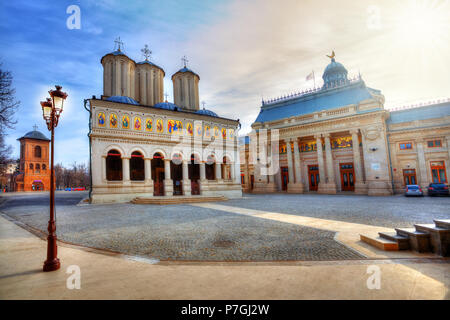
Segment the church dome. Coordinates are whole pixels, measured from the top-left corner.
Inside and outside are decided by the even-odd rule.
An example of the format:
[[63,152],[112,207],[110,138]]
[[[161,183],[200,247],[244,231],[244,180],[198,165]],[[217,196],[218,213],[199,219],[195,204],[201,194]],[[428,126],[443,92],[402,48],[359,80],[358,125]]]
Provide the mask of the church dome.
[[50,141],[42,132],[35,130],[34,130],[27,133],[22,137],[17,140],[26,139],[24,138],[39,140]]
[[193,71],[185,66],[186,67],[184,67],[179,70],[173,75],[172,74],[172,79],[176,74],[181,73],[191,73],[198,77],[200,79],[199,75],[197,74]]
[[112,96],[105,99],[108,101],[122,103],[130,104],[135,105],[139,105],[139,103],[133,99],[129,97],[125,96]]
[[326,67],[322,77],[324,82],[324,88],[334,87],[338,85],[345,84],[347,84],[349,81],[347,77],[348,72],[344,66],[340,63],[336,62],[334,58],[332,58],[330,64]]
[[218,117],[218,115],[214,112],[210,110],[204,109],[202,109],[195,112],[198,114],[205,115],[214,117]]
[[138,62],[137,65],[143,65],[147,64],[151,66],[153,66],[163,71],[164,75],[165,73],[165,72],[163,68],[159,66],[148,60],[143,60],[145,61]]
[[154,105],[155,108],[158,108],[167,110],[178,111],[180,108],[176,105],[173,103],[169,102],[165,101],[167,102],[161,102]]

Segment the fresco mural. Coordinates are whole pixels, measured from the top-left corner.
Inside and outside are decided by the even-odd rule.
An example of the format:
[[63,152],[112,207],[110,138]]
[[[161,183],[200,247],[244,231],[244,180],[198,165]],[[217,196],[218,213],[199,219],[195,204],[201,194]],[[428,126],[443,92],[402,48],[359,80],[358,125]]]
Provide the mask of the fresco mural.
[[168,120],[168,125],[167,123],[168,128],[168,132],[172,134],[173,133],[181,134],[182,133],[183,125],[181,121],[177,120]]
[[102,112],[101,111],[98,115],[98,126],[103,127],[105,126],[106,121],[106,117],[104,113]]
[[145,124],[145,130],[148,131],[152,131],[152,120],[151,118],[147,118]]
[[227,132],[226,128],[223,128],[221,129],[222,139],[226,140],[227,136]]
[[118,118],[116,114],[112,113],[110,116],[110,128],[117,128],[118,124]]
[[135,117],[134,122],[134,129],[137,130],[141,130],[142,126],[142,121],[140,117]]
[[188,134],[192,136],[193,134],[193,124],[190,122],[189,121],[186,125],[186,129]]
[[316,151],[317,149],[317,145],[316,141],[310,141],[306,142],[301,142],[299,145],[299,151],[301,152],[305,152]]
[[200,124],[196,124],[196,128],[195,129],[196,135],[197,137],[201,137],[203,132],[202,129],[202,125]]
[[345,136],[347,137],[342,137],[332,138],[330,142],[331,142],[331,147],[332,149],[336,149],[347,148],[352,147],[352,137],[350,136]]
[[209,125],[205,125],[205,129],[204,127],[205,133],[205,137],[209,138],[210,136],[211,138],[211,129]]
[[130,127],[130,120],[129,116],[125,115],[122,118],[122,128],[125,129],[129,129]]
[[213,130],[213,133],[215,138],[219,138],[220,136],[220,132],[218,127],[216,125]]
[[163,120],[161,119],[157,119],[156,124],[156,129],[158,133],[163,133]]

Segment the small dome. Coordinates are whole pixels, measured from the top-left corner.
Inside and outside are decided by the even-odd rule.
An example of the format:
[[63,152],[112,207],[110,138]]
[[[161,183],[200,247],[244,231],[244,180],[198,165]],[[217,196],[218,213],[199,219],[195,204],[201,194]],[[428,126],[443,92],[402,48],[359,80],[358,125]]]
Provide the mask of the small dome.
[[180,108],[176,105],[173,103],[169,102],[165,101],[167,102],[161,102],[154,105],[155,108],[158,108],[167,110],[178,111]]
[[193,74],[197,76],[199,78],[201,77],[190,69],[186,67],[183,67],[183,68],[179,70],[173,75],[172,74],[172,78],[175,74],[180,73],[184,73],[188,72]]
[[22,137],[17,140],[28,138],[29,139],[42,140],[46,141],[50,141],[50,139],[49,139],[42,133],[39,131],[35,130],[27,133]]
[[218,117],[218,115],[214,112],[210,110],[204,109],[202,109],[195,112],[198,114],[205,115],[214,117]]
[[151,61],[146,60],[144,61],[138,62],[137,64],[139,65],[148,64],[148,65],[156,67],[160,69],[161,69],[165,74],[164,69],[157,65],[151,62]]
[[341,84],[346,84],[349,82],[347,76],[348,72],[344,66],[340,63],[336,62],[334,58],[332,58],[331,62],[326,68],[324,72],[322,77],[324,81],[324,86],[325,88],[334,87]]
[[125,96],[112,96],[105,99],[108,101],[122,103],[130,104],[135,105],[139,105],[139,103],[133,99],[129,97]]

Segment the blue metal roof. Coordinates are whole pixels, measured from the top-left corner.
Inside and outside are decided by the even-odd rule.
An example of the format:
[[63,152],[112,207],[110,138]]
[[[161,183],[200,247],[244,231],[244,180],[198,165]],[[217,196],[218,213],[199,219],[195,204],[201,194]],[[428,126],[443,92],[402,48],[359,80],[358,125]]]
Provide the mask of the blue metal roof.
[[176,111],[180,110],[180,107],[179,107],[173,103],[169,102],[165,101],[167,102],[161,102],[154,105],[155,108],[158,108],[168,110]]
[[49,139],[42,133],[39,131],[35,130],[27,133],[22,137],[17,140],[20,140],[25,138],[39,140],[50,141],[50,139]]
[[218,117],[218,115],[214,112],[210,110],[204,109],[202,109],[195,112],[198,114],[205,115],[214,117]]
[[192,73],[200,78],[199,75],[194,72],[190,69],[186,67],[183,67],[183,68],[179,70],[173,75],[172,74],[172,78],[175,74],[182,72],[181,73],[189,72]]
[[389,119],[387,121],[388,124],[393,124],[412,121],[417,120],[422,120],[440,118],[450,116],[450,102],[445,102],[447,103],[443,103],[420,107],[403,110],[395,111],[391,111]]
[[157,65],[150,61],[146,60],[147,61],[143,61],[136,63],[139,64],[148,64],[152,66],[154,66],[164,71],[165,70],[161,67]]
[[139,105],[139,103],[133,99],[129,97],[125,96],[112,96],[105,99],[108,101],[122,103],[130,104],[135,105]]
[[357,82],[337,88],[327,89],[297,97],[274,104],[262,106],[259,114],[255,122],[265,122],[277,120],[290,117],[308,114],[324,110],[327,110],[346,106],[352,104],[357,104],[362,101],[373,98],[369,88],[367,88],[362,80]]

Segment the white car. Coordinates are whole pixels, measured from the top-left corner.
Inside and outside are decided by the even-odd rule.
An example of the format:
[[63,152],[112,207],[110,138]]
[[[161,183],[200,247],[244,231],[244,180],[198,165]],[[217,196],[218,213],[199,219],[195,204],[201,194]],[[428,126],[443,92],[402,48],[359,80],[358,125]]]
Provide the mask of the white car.
[[422,196],[424,195],[422,190],[420,186],[418,185],[406,185],[405,192],[405,196]]

